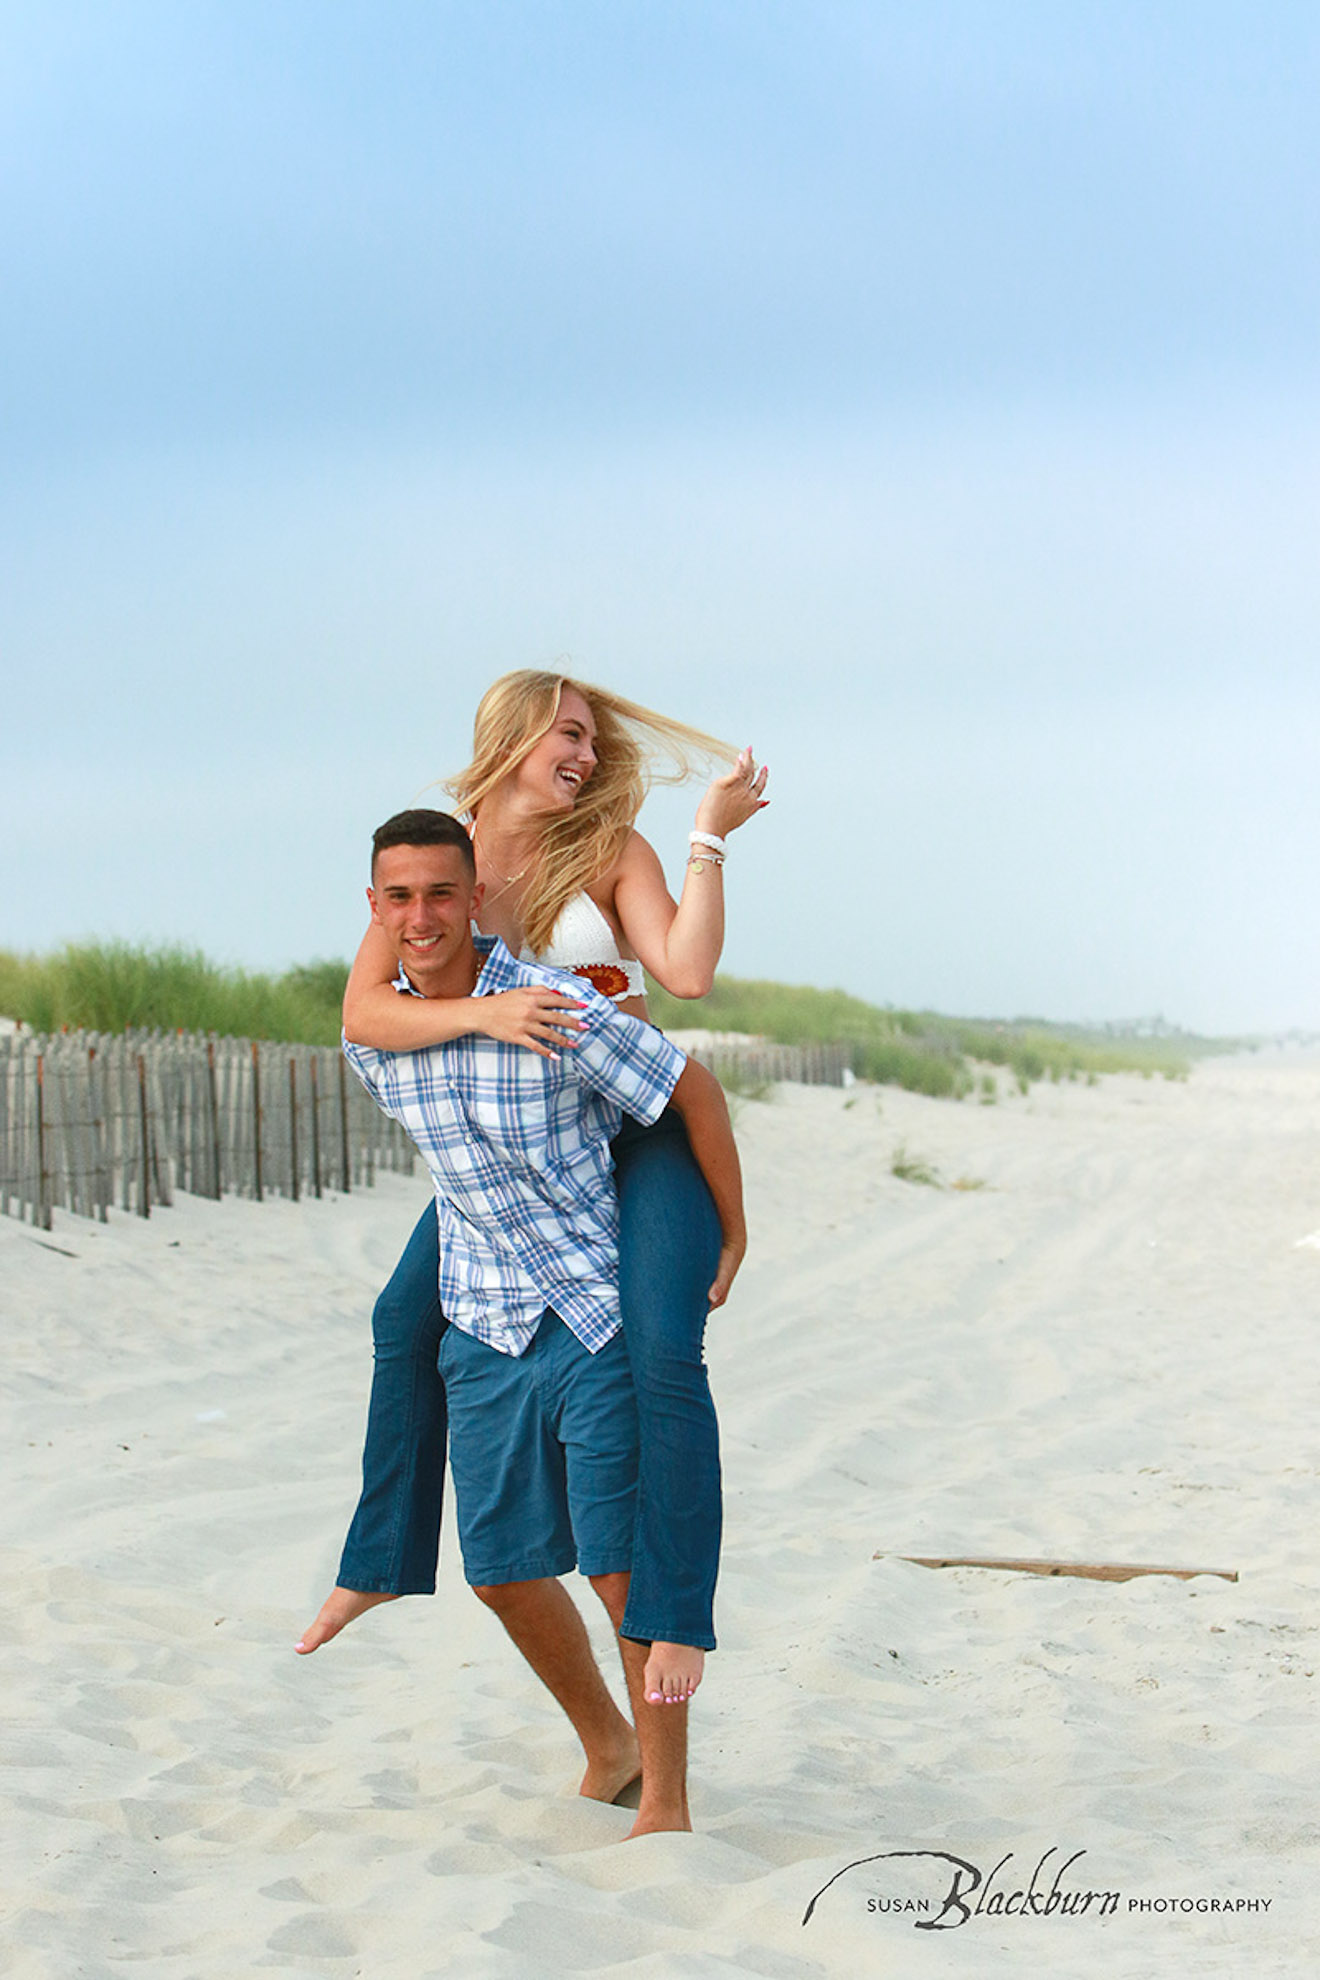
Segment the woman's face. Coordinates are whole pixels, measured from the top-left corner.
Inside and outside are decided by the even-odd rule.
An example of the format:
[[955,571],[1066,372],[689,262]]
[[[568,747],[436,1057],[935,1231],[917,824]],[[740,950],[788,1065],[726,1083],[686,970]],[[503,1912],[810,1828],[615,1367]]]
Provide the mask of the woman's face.
[[543,809],[563,810],[572,808],[581,787],[596,766],[595,739],[596,725],[587,702],[577,691],[566,687],[562,692],[555,722],[517,768],[517,787]]

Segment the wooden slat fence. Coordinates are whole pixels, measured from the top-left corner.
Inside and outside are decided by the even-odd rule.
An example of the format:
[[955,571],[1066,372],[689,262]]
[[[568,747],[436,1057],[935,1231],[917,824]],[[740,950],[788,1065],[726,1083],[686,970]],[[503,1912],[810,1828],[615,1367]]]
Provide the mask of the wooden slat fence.
[[111,1204],[147,1216],[154,1207],[170,1204],[176,1189],[218,1199],[223,1194],[298,1197],[372,1184],[377,1168],[411,1173],[417,1158],[412,1142],[398,1124],[381,1114],[335,1048],[154,1032],[32,1034],[0,1035],[0,1210],[49,1229],[55,1207],[106,1221]]
[[779,1081],[841,1087],[848,1084],[852,1069],[852,1049],[846,1044],[785,1045],[752,1037],[742,1040],[713,1040],[684,1044],[680,1033],[677,1040],[690,1056],[707,1066],[720,1080],[735,1090]]
[[[215,1199],[224,1194],[299,1197],[372,1184],[377,1167],[410,1174],[418,1157],[405,1131],[378,1110],[335,1048],[145,1031],[43,1035],[22,1031],[0,1037],[0,1210],[49,1229],[55,1207],[105,1221],[111,1204],[147,1217],[153,1207],[170,1205],[175,1188]],[[752,1039],[692,1041],[690,1053],[733,1089],[746,1091],[778,1081],[837,1086],[849,1083],[851,1054],[847,1045],[786,1045]]]

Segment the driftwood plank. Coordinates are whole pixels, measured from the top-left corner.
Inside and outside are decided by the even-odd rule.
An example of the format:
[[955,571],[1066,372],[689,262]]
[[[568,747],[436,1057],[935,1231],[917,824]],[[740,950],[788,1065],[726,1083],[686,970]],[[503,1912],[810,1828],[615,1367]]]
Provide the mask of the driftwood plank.
[[1187,1579],[1202,1575],[1211,1575],[1232,1582],[1239,1581],[1238,1571],[1232,1570],[1122,1563],[1073,1562],[1022,1558],[949,1556],[925,1557],[903,1555],[889,1556],[883,1551],[876,1551],[873,1559],[896,1558],[929,1568],[970,1567],[1057,1577],[1063,1576],[1113,1581],[1126,1581],[1140,1576],[1159,1575]]

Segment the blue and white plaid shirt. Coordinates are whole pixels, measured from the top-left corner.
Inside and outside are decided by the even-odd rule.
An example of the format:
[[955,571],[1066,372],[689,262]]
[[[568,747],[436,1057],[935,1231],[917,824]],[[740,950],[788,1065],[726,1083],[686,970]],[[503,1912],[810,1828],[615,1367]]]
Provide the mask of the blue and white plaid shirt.
[[[413,1053],[385,1053],[344,1041],[344,1053],[381,1109],[403,1123],[426,1160],[436,1193],[440,1243],[440,1300],[445,1316],[463,1331],[514,1357],[527,1350],[547,1307],[552,1307],[593,1354],[621,1327],[618,1293],[618,1209],[609,1144],[625,1111],[648,1125],[660,1117],[687,1061],[656,1029],[624,1014],[577,976],[516,960],[499,939],[475,937],[484,964],[473,994],[479,997],[538,983],[560,989],[583,1002],[581,1041],[552,1061],[528,1049],[474,1034]],[[413,989],[402,973],[396,989]]]

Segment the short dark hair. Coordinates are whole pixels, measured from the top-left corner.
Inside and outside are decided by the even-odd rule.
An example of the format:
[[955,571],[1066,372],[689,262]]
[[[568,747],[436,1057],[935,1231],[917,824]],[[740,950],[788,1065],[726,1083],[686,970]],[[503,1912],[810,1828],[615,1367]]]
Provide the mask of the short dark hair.
[[471,839],[465,826],[452,815],[437,810],[417,808],[398,812],[377,828],[372,839],[372,870],[381,851],[398,846],[455,846],[460,850],[470,877],[475,878],[475,856]]

